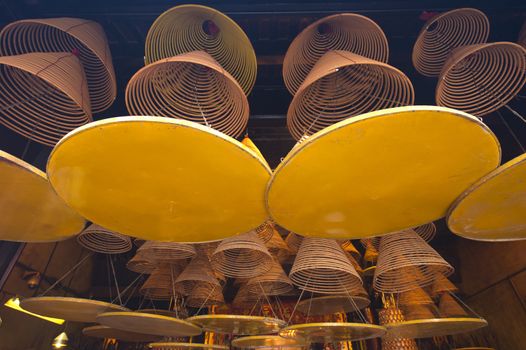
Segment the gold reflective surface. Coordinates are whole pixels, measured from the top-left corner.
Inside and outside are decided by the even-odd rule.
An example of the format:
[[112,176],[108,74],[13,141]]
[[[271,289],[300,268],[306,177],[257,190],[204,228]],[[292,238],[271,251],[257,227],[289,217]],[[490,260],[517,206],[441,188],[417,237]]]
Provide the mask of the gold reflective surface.
[[443,318],[425,319],[406,321],[394,324],[386,324],[385,326],[388,332],[386,336],[393,338],[411,338],[415,339],[420,338],[428,338],[438,336],[450,335],[469,332],[487,326],[488,324],[486,320],[478,318],[469,318]]
[[205,330],[220,333],[239,335],[253,335],[277,333],[286,323],[282,320],[274,318],[258,316],[232,315],[217,314],[213,315],[201,315],[188,318],[187,321],[191,322],[200,326]]
[[369,305],[370,301],[368,297],[364,296],[331,295],[329,296],[325,296],[310,298],[308,298],[298,303],[297,310],[307,315],[324,315],[338,313],[348,313],[363,309]]
[[232,341],[231,346],[239,348],[251,349],[274,348],[284,349],[293,348],[301,348],[306,346],[308,344],[302,339],[292,339],[286,338],[279,336],[272,336],[267,335],[263,336],[251,336],[238,338]]
[[302,338],[310,342],[321,343],[325,343],[343,341],[355,341],[374,338],[383,336],[386,332],[386,328],[372,324],[336,322],[323,322],[321,323],[311,323],[291,325],[281,330],[279,334],[280,336],[288,338]]

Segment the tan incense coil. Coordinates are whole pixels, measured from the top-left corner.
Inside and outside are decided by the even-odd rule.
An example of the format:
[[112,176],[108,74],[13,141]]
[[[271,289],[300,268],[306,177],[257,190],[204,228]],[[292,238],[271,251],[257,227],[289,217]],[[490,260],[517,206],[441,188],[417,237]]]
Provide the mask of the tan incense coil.
[[431,294],[433,297],[440,294],[448,292],[452,292],[453,293],[458,292],[458,288],[446,277],[442,275],[439,275],[434,282],[431,289]]
[[382,62],[388,62],[388,42],[382,30],[375,22],[368,18],[357,14],[349,13],[343,13],[322,18],[306,27],[293,41],[288,49],[283,62],[283,76],[285,84],[291,94],[295,94],[315,64],[324,53],[333,50],[344,50]]
[[455,48],[474,44],[485,43],[488,39],[490,28],[489,21],[485,14],[476,9],[470,8],[462,8],[446,12],[432,18],[425,24],[419,34],[413,49],[412,58],[413,64],[417,71],[426,76],[433,77],[439,75],[446,61],[450,54]]
[[309,136],[318,131],[339,121],[371,111],[401,106],[413,105],[414,101],[414,92],[412,84],[408,77],[401,71],[387,64],[345,51],[329,51],[320,58],[296,93],[289,107],[287,114],[287,125],[294,138],[298,140],[305,136]]
[[374,277],[373,284],[376,291],[387,293],[401,293],[419,287],[424,287],[433,283],[439,273],[446,276],[450,274],[454,271],[453,267],[447,262],[413,230],[406,230],[391,234],[382,237],[380,241],[379,255]]
[[436,234],[436,227],[434,223],[427,223],[429,224],[422,225],[414,228],[414,231],[418,234],[427,242],[431,241],[434,237]]
[[[381,339],[382,349],[393,350],[419,350],[414,339],[385,337]],[[389,307],[378,311],[379,321],[380,325],[393,324],[400,323],[406,321],[400,309],[395,307]]]
[[398,304],[402,306],[423,305],[430,305],[434,303],[430,296],[421,288],[417,288],[404,292],[399,295]]
[[460,304],[453,298],[451,294],[447,293],[443,293],[440,298],[439,305],[439,313],[441,317],[465,317],[469,315]]
[[165,264],[155,269],[140,289],[141,294],[150,299],[155,300],[169,300],[178,295],[174,287],[174,282],[181,272],[182,268],[180,265],[169,265]]
[[204,51],[211,55],[216,61],[238,81],[248,96],[255,82],[257,71],[257,65],[255,53],[249,39],[240,27],[230,18],[224,14],[214,9],[199,5],[182,5],[171,8],[159,16],[148,31],[145,46],[145,60],[147,64],[166,58],[193,51]]
[[294,254],[297,253],[302,242],[304,237],[300,235],[290,232],[285,239],[286,244],[289,248]]
[[186,300],[186,305],[190,307],[200,308],[203,307],[208,307],[214,305],[221,305],[225,303],[224,298],[221,287],[213,284],[207,283],[197,283]]
[[48,146],[53,146],[66,134],[76,128],[92,121],[91,107],[85,75],[81,64],[77,57],[70,53],[30,53],[14,56],[0,57],[0,121],[5,126],[29,139]]
[[[0,54],[5,55],[15,55],[36,52],[60,52],[75,53],[78,57],[85,72],[91,105],[92,112],[100,112],[107,109],[113,102],[117,94],[116,79],[110,49],[102,26],[95,22],[89,20],[74,18],[49,18],[45,19],[30,19],[22,20],[11,23],[5,27],[0,34]],[[70,81],[78,83],[78,78]],[[64,76],[64,80],[69,79]]]
[[178,277],[175,282],[175,287],[177,291],[184,295],[190,295],[196,284],[200,283],[200,284],[204,283],[216,285],[219,289],[221,285],[214,272],[207,257],[199,254],[197,257],[193,259]]
[[147,258],[143,253],[137,252],[132,259],[130,259],[126,265],[128,269],[134,272],[142,274],[151,274],[159,266],[154,262]]
[[373,242],[374,239],[362,239],[361,241],[362,243],[365,247],[365,252],[363,257],[364,261],[370,263],[374,263],[376,262],[378,258],[378,253],[379,255],[377,248]]
[[274,234],[275,229],[273,224],[270,222],[266,222],[261,225],[257,227],[254,231],[261,240],[265,243],[271,240]]
[[484,116],[496,110],[505,105],[519,93],[526,81],[526,49],[518,44],[509,42],[492,43],[472,45],[455,49],[446,62],[440,76],[436,91],[436,105],[454,108],[478,116]]
[[232,306],[238,308],[250,308],[254,307],[254,305],[260,301],[265,301],[265,297],[261,293],[257,294],[250,292],[246,284],[241,285],[232,302]]
[[353,258],[357,260],[359,260],[361,259],[361,255],[360,253],[353,244],[351,240],[348,240],[344,241],[340,241],[341,246],[343,249],[345,251],[352,255]]
[[77,238],[78,243],[87,249],[95,252],[107,254],[119,254],[129,252],[132,248],[132,242],[130,237],[106,229],[94,224],[92,224],[78,235]]
[[236,236],[227,238],[221,242],[212,256],[211,261],[213,268],[228,277],[237,278],[250,278],[255,277],[267,272],[272,267],[273,258],[266,247],[263,242],[253,230],[251,232]]
[[194,51],[173,57],[163,59],[150,64],[139,70],[130,80],[126,88],[126,105],[130,114],[135,115],[160,116],[188,120],[209,126],[232,137],[238,137],[245,130],[249,115],[249,107],[247,99],[241,87],[233,77],[226,71],[208,54],[202,51]]
[[278,254],[281,251],[290,251],[289,247],[275,228],[272,229],[273,233],[273,234],[270,240],[265,243],[266,246],[270,253],[274,254]]
[[138,248],[138,251],[142,253],[146,256],[153,261],[160,262],[174,262],[178,260],[193,258],[197,253],[194,246],[189,244],[174,242],[166,242],[150,241],[146,241],[142,246]]
[[285,294],[293,289],[293,284],[278,261],[274,260],[269,271],[259,276],[252,278],[247,281],[247,287],[250,292],[257,294],[264,294],[268,296],[279,295]]
[[358,273],[341,247],[336,240],[317,238],[305,237],[301,245],[289,275],[294,285],[301,289],[322,294],[345,294],[362,285],[362,281]]
[[434,305],[412,305],[403,308],[404,316],[407,321],[423,319],[432,319],[437,317],[437,315],[434,311],[435,307]]

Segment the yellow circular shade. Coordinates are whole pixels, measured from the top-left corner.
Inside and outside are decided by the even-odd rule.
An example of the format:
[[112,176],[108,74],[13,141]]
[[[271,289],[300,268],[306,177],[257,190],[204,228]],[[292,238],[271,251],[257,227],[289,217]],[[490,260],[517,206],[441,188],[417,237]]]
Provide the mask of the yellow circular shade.
[[171,350],[228,350],[229,348],[228,346],[222,345],[209,344],[195,343],[173,342],[157,342],[148,344],[148,348],[152,349]]
[[231,344],[233,347],[247,349],[280,349],[297,348],[301,348],[306,347],[307,343],[301,339],[290,339],[279,336],[273,336],[266,335],[262,336],[253,336],[241,337],[233,340]]
[[189,322],[179,319],[171,317],[146,313],[136,312],[108,312],[97,315],[97,320],[100,324],[123,331],[161,336],[166,337],[183,337],[196,336],[202,333],[201,328]]
[[500,241],[526,239],[526,153],[506,163],[482,178],[463,193],[451,207],[447,220],[449,229],[456,234],[465,238],[484,241]]
[[74,209],[97,224],[120,233],[148,240],[186,242],[212,241],[249,231],[264,222],[267,216],[264,203],[264,191],[271,171],[263,160],[241,143],[215,130],[192,122],[159,117],[121,117],[112,118],[89,124],[70,133],[57,144],[50,156],[47,168],[49,178],[56,192]]
[[386,338],[410,338],[414,339],[421,338],[427,338],[457,334],[470,332],[484,327],[488,325],[486,320],[478,318],[435,318],[431,319],[422,319],[390,324],[386,324],[387,332]]
[[131,332],[124,331],[105,326],[99,325],[92,326],[86,327],[82,330],[82,334],[85,336],[104,339],[114,339],[129,342],[142,342],[155,341],[160,339],[162,337],[158,336],[150,335]]
[[421,225],[443,217],[451,204],[465,189],[481,177],[496,168],[500,162],[500,147],[497,139],[488,127],[471,115],[447,108],[428,106],[410,106],[376,111],[342,121],[324,129],[294,147],[275,171],[269,183],[266,194],[267,208],[274,221],[284,228],[301,235],[337,239],[353,239],[381,235]]
[[284,321],[274,318],[259,316],[233,315],[218,314],[210,314],[190,317],[186,320],[200,326],[206,331],[228,334],[239,335],[253,335],[277,333],[286,324]]
[[374,338],[383,336],[386,331],[385,327],[372,324],[358,323],[334,322],[324,322],[320,323],[315,323],[297,324],[286,327],[279,332],[280,336],[287,338],[302,338],[310,342],[319,343],[328,343],[344,341],[355,341]]
[[85,220],[67,206],[55,193],[47,180],[45,173],[25,162],[5,152],[0,151],[0,185],[2,192],[0,199],[0,240],[28,242],[42,242],[63,240],[76,234],[84,228]]
[[35,297],[22,300],[20,305],[24,310],[41,315],[50,317],[63,319],[67,321],[92,323],[96,322],[97,315],[104,312],[115,311],[128,311],[130,310],[122,306],[101,301],[87,299],[67,297],[56,297],[52,296],[48,297]]

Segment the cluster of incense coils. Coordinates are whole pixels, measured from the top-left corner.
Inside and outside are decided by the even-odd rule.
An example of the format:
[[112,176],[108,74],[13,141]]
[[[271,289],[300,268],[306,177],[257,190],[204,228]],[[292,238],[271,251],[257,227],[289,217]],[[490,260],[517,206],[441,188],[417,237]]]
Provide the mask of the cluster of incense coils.
[[[138,246],[127,267],[139,275],[125,291],[138,290],[145,300],[169,302],[167,310],[144,308],[129,311],[121,295],[109,302],[44,295],[23,300],[20,305],[28,311],[73,322],[95,323],[82,331],[87,336],[145,343],[152,349],[225,348],[227,343],[240,348],[306,348],[312,343],[336,343],[381,338],[382,349],[418,349],[416,339],[448,336],[484,327],[488,323],[455,296],[456,288],[447,278],[454,270],[427,242],[436,234],[432,222],[445,217],[451,231],[466,238],[495,241],[526,238],[525,154],[501,166],[500,141],[479,118],[507,104],[526,82],[526,49],[514,43],[487,43],[489,28],[487,17],[476,9],[462,9],[440,14],[427,23],[417,39],[412,57],[416,69],[425,75],[438,76],[437,106],[414,106],[415,92],[408,77],[388,63],[388,43],[380,26],[364,16],[349,14],[329,16],[311,24],[292,42],[282,68],[285,84],[294,97],[287,113],[287,126],[298,143],[274,170],[248,137],[236,141],[246,128],[249,115],[247,96],[255,82],[257,64],[251,42],[235,22],[217,10],[195,5],[181,5],[164,12],[153,24],[146,39],[145,66],[132,77],[126,89],[126,106],[133,116],[110,118],[91,123],[91,110],[103,111],[115,97],[115,80],[109,50],[101,27],[92,22],[75,19],[23,20],[7,26],[0,34],[0,52],[14,55],[1,57],[3,92],[0,122],[32,140],[54,147],[44,173],[12,155],[1,153],[0,239],[29,242],[59,241],[76,235],[79,243],[90,251],[109,255],[126,253]],[[235,288],[235,297],[226,306],[224,288]],[[372,296],[381,303],[377,318],[370,305]],[[188,340],[207,331],[206,344]],[[359,239],[363,246],[363,257],[350,240]],[[228,341],[218,345],[217,335],[228,335]]]

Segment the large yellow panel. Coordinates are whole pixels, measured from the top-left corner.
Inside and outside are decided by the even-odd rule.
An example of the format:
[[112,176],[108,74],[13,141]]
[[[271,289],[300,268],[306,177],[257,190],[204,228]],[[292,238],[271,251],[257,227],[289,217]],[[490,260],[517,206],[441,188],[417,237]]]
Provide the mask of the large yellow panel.
[[501,166],[482,178],[461,195],[453,205],[449,213],[447,221],[450,230],[460,236],[470,239],[488,241],[500,241],[526,239],[526,153]]
[[121,233],[148,240],[187,242],[211,241],[246,232],[263,223],[267,216],[264,203],[264,191],[271,172],[267,165],[253,152],[239,142],[215,130],[192,122],[159,117],[121,117],[107,119],[78,128],[64,137],[55,147],[49,158],[47,170],[50,181],[57,193],[73,208],[90,220],[104,227]]
[[0,240],[27,242],[41,242],[62,240],[76,234],[82,230],[85,224],[85,220],[71,209],[56,195],[43,172],[27,163],[5,152],[0,151]]
[[273,219],[280,225],[301,235],[339,239],[359,238],[381,235],[424,224],[443,217],[451,204],[466,188],[500,164],[500,146],[494,134],[479,120],[465,113],[447,108],[427,106],[412,106],[382,110],[351,118],[335,124],[315,134],[293,148],[274,173],[267,189],[267,207]]

